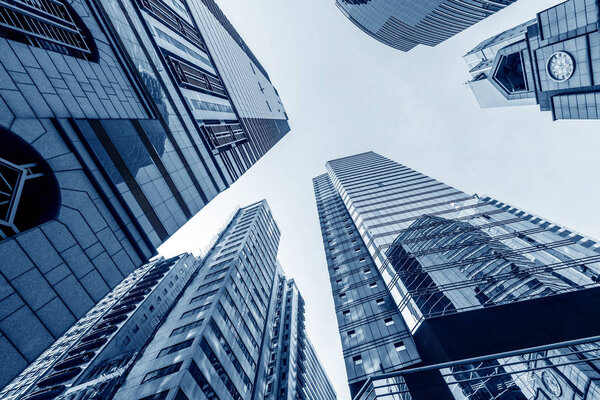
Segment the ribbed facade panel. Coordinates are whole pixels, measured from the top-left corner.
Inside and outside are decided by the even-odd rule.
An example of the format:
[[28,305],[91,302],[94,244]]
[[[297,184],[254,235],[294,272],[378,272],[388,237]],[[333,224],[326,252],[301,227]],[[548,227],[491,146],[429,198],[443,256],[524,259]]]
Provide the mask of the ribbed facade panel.
[[349,0],[336,0],[336,5],[350,20],[362,30],[374,38],[389,46],[402,51],[408,51],[420,44],[434,46],[438,44],[509,5],[517,0],[420,0],[367,0],[363,1]]

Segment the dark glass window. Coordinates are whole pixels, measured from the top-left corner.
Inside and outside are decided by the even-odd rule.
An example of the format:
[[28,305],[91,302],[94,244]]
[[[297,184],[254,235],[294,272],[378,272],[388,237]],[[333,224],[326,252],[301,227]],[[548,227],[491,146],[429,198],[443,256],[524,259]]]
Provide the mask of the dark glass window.
[[146,375],[142,381],[142,383],[144,383],[148,381],[158,379],[165,376],[178,372],[183,362],[178,362],[180,363],[173,364],[154,371],[152,371],[146,374]]
[[0,36],[38,47],[91,61],[97,61],[98,53],[90,32],[71,6],[67,2],[58,0],[44,0],[24,1],[13,0],[0,3]]
[[527,88],[521,53],[520,52],[507,55],[502,57],[494,74],[494,80],[501,85],[506,92],[510,94],[511,93],[526,91]]
[[184,341],[163,349],[158,354],[157,358],[170,354],[174,353],[187,348],[191,347],[192,343],[193,343],[194,339],[191,339]]
[[212,388],[203,374],[197,365],[193,360],[188,370],[189,370],[190,374],[206,397],[210,400],[220,400],[216,393]]
[[58,184],[50,167],[39,153],[25,141],[13,133],[0,129],[0,240],[2,240],[51,220],[56,216],[60,204]]

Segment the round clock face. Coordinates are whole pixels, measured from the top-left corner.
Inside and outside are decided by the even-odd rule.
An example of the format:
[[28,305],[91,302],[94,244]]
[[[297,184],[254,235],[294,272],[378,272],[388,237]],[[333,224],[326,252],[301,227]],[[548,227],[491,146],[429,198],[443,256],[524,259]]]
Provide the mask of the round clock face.
[[550,56],[547,63],[547,72],[550,78],[558,82],[563,82],[569,79],[573,75],[575,67],[575,62],[573,58],[569,53],[562,51],[558,51]]

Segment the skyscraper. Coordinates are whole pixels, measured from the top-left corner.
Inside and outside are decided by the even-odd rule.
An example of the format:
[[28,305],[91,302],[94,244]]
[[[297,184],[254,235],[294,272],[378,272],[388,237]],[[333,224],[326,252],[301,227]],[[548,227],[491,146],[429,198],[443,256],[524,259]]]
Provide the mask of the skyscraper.
[[213,1],[131,0],[77,2],[50,0],[23,3],[19,1],[0,5],[0,209],[0,364],[0,386],[6,384],[126,277],[156,253],[156,248],[220,192],[226,189],[289,131],[286,112],[264,68]]
[[186,254],[166,260],[154,261],[134,272],[37,360],[0,393],[2,398],[31,400],[142,399],[228,398],[241,399],[311,399],[335,400],[336,395],[306,333],[304,322],[304,302],[293,280],[287,280],[276,258],[279,239],[279,231],[266,200],[238,210],[221,233],[203,261]]
[[[185,399],[206,398],[261,399],[270,398],[275,388],[277,398],[298,399],[336,399],[335,394],[307,338],[303,322],[304,313],[300,296],[293,282],[285,282],[285,276],[276,258],[280,233],[265,200],[239,210],[222,233],[207,256],[199,274],[192,282],[156,333],[114,399]],[[319,393],[315,398],[310,393]]]
[[552,111],[552,119],[600,119],[600,97],[595,83],[600,73],[600,64],[598,52],[600,45],[598,2],[593,0],[569,0],[541,12],[532,20],[485,40],[464,56],[473,78],[468,83],[481,107],[491,107],[539,104],[541,111]]
[[327,174],[314,178],[315,193],[351,393],[356,398],[463,399],[598,398],[598,363],[600,333],[597,304],[600,299],[600,247],[596,241],[491,198],[470,195],[374,153],[370,152],[327,162]]
[[0,392],[0,397],[4,400],[69,398],[96,395],[103,399],[111,398],[136,359],[147,340],[152,336],[156,327],[169,311],[183,289],[198,270],[200,261],[187,253],[167,260],[161,259],[155,260],[135,270],[36,360]]
[[368,0],[336,0],[336,5],[356,26],[377,40],[393,48],[406,52],[420,44],[431,46],[435,46],[476,23],[515,2],[515,0]]

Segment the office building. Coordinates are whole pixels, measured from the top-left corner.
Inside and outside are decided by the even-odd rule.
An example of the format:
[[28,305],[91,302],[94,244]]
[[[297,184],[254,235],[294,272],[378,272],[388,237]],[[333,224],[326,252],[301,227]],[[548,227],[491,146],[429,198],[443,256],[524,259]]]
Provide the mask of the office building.
[[0,364],[0,387],[8,383],[125,278],[154,255],[158,247],[214,197],[237,179],[288,132],[287,116],[268,74],[224,15],[212,0],[195,1],[167,0],[133,0],[74,2],[61,0],[0,4],[0,250]]
[[356,398],[449,399],[482,399],[597,398],[600,329],[596,304],[600,298],[600,248],[596,241],[537,216],[485,196],[470,195],[377,154],[369,152],[327,162],[327,173],[314,178],[314,187],[351,394]]
[[485,18],[497,12],[516,1],[516,0],[369,0],[336,0],[336,4],[340,11],[361,30],[380,42],[403,52],[407,52],[420,44],[428,46],[434,46],[459,33]]
[[195,399],[199,398],[240,399],[269,399],[275,389],[277,398],[308,399],[313,392],[319,393],[318,399],[335,399],[335,394],[307,339],[304,326],[302,302],[293,282],[286,283],[284,274],[276,258],[280,233],[265,200],[239,210],[218,238],[205,260],[200,272],[191,283],[150,342],[116,395],[114,400],[135,399]]
[[536,18],[485,40],[464,56],[473,78],[467,83],[481,107],[495,107],[519,105],[539,105],[540,111],[551,111],[553,119],[600,119],[600,95],[596,85],[600,72],[600,34],[598,30],[599,13],[598,2],[591,0],[569,0],[536,14]]
[[286,281],[284,275],[279,275],[276,294],[276,301],[271,332],[270,349],[267,368],[266,383],[262,399],[315,400],[331,400],[336,399],[336,394],[328,378],[306,333],[304,301],[294,281],[290,280]]
[[36,360],[0,392],[0,398],[7,400],[28,399],[71,399],[77,396],[85,398],[110,398],[137,357],[141,349],[154,332],[155,328],[169,311],[183,289],[199,268],[200,261],[187,253],[167,260],[161,259],[155,260],[135,270]]
[[17,400],[156,399],[214,398],[227,399],[312,399],[335,400],[336,395],[306,334],[303,300],[293,280],[287,281],[276,258],[280,232],[265,200],[237,211],[220,234],[203,261],[186,254],[166,260],[159,260],[137,270],[28,368],[0,393],[4,398]]

